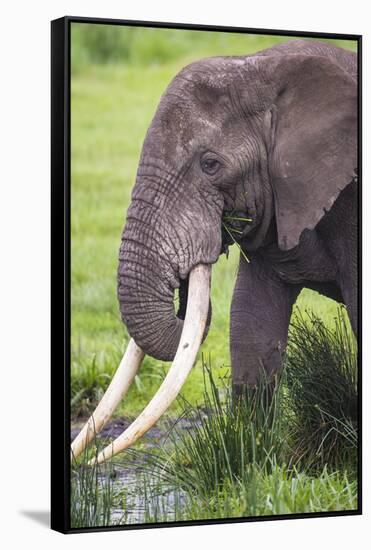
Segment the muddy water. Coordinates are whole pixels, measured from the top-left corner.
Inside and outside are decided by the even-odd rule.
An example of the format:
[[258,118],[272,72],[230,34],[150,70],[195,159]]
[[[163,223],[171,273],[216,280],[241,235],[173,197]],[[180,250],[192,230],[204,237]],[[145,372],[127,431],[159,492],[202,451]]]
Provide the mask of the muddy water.
[[[165,516],[167,521],[175,520],[175,511],[183,506],[185,501],[185,494],[169,486],[161,480],[151,468],[146,460],[146,453],[152,453],[160,446],[171,447],[169,432],[171,425],[162,423],[150,429],[145,436],[141,439],[140,452],[127,452],[117,456],[112,462],[112,466],[105,471],[104,468],[97,478],[102,489],[110,480],[114,495],[121,495],[113,499],[115,504],[111,510],[111,516],[112,524],[142,523],[150,521],[162,520]],[[127,428],[131,421],[125,418],[119,418],[111,421],[107,424],[97,438],[99,446],[107,443],[118,436]],[[177,422],[177,430],[192,430],[195,426],[195,421],[183,418]],[[85,421],[72,424],[71,435],[71,441],[76,437]]]

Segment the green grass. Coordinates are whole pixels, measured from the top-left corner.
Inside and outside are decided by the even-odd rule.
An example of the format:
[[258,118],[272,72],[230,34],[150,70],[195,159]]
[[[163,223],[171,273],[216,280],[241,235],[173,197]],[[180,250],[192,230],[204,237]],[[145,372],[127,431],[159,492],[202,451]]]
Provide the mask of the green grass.
[[[160,447],[137,448],[116,457],[114,461],[102,466],[86,467],[87,460],[98,453],[104,442],[97,440],[98,446],[85,451],[85,457],[73,464],[72,487],[72,523],[74,527],[101,525],[158,522],[347,510],[357,509],[357,462],[356,415],[345,399],[356,396],[355,382],[357,369],[353,354],[354,348],[346,325],[340,312],[335,330],[329,332],[313,314],[307,318],[297,316],[299,325],[289,348],[285,371],[271,400],[267,400],[267,387],[263,380],[256,390],[248,390],[242,399],[233,402],[230,381],[223,378],[218,387],[210,364],[204,363],[204,395],[202,407],[194,407],[183,398],[179,399],[180,417],[171,427],[167,438]],[[317,361],[316,380],[311,376],[312,359],[323,353],[324,347],[328,347],[325,360]],[[113,482],[121,471],[130,468],[133,479],[119,483]],[[187,418],[187,430],[177,421]],[[298,353],[301,361],[293,362]]]
[[274,465],[270,473],[263,471],[256,466],[252,468],[249,477],[241,482],[235,483],[226,482],[217,494],[212,495],[208,500],[201,500],[189,493],[185,498],[181,492],[175,502],[180,504],[175,505],[174,510],[169,513],[169,509],[166,499],[162,494],[158,494],[158,488],[154,493],[149,495],[150,511],[146,516],[146,522],[197,520],[267,516],[281,514],[308,513],[328,511],[353,510],[357,508],[357,483],[349,480],[346,474],[333,473],[329,474],[325,468],[317,478],[293,469],[289,471],[284,467]]
[[[77,74],[85,70],[91,64],[106,64],[123,63],[136,66],[147,67],[181,62],[183,66],[188,63],[203,57],[219,55],[247,55],[281,42],[296,39],[293,37],[260,35],[188,30],[160,29],[146,29],[131,27],[115,27],[107,25],[96,25],[73,23],[72,28],[72,44],[73,48],[72,63],[73,74]],[[357,46],[355,42],[343,40],[333,40],[336,45],[355,50]]]

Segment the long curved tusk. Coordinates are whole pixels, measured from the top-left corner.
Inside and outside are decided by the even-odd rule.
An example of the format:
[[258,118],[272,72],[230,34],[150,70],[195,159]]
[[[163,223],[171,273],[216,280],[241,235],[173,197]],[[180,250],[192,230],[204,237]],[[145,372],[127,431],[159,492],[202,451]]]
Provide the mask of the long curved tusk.
[[202,340],[207,320],[209,303],[211,268],[201,263],[190,272],[187,309],[181,337],[173,363],[159,389],[148,405],[132,424],[115,440],[102,451],[96,459],[92,459],[88,464],[102,463],[130,446],[152,427],[161,417],[176,398],[193,366]]
[[101,430],[111,417],[114,411],[127,392],[141,364],[145,354],[136,344],[134,340],[130,339],[127,349],[113,378],[110,384],[94,412],[76,437],[71,446],[71,460],[77,458],[91,441]]

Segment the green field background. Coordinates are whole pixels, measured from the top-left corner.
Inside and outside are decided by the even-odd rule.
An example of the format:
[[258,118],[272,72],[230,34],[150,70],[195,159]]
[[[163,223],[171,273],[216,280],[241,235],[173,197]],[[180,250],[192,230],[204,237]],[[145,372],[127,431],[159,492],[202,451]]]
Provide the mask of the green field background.
[[[241,55],[248,54],[293,38],[231,33],[139,28],[72,23],[71,59],[72,63],[71,105],[72,119],[72,183],[71,216],[72,247],[71,256],[72,284],[72,399],[75,403],[85,399],[86,408],[76,409],[81,414],[85,414],[109,382],[128,340],[128,334],[120,319],[116,290],[116,279],[119,246],[144,136],[154,114],[161,95],[177,72],[188,63],[211,55]],[[198,360],[183,390],[183,394],[191,403],[201,403],[203,394],[202,353],[219,377],[230,373],[229,338],[229,311],[238,260],[238,250],[233,246],[228,259],[223,255],[213,269],[212,282],[213,319],[208,337],[200,351]],[[124,404],[118,409],[117,414],[137,414],[154,393],[169,365],[147,357]],[[338,304],[309,291],[303,291],[298,300],[298,307],[312,309],[332,324]],[[355,50],[356,42],[334,40],[336,44]],[[90,383],[96,391],[85,396]]]

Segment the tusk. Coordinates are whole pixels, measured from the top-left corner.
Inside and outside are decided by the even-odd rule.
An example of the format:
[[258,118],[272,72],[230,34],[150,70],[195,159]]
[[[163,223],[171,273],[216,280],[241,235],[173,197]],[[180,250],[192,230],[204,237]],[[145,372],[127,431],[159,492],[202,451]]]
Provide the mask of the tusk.
[[108,421],[121,400],[127,392],[135,376],[138,371],[144,357],[144,353],[131,338],[125,353],[115,374],[110,384],[96,409],[71,445],[71,459],[76,459],[96,435],[98,434]]
[[193,366],[200,346],[206,325],[209,305],[211,267],[200,264],[191,271],[189,279],[189,288],[187,308],[181,337],[173,363],[155,396],[135,421],[115,440],[102,451],[96,459],[92,459],[88,464],[102,463],[132,445],[156,423],[176,398]]

